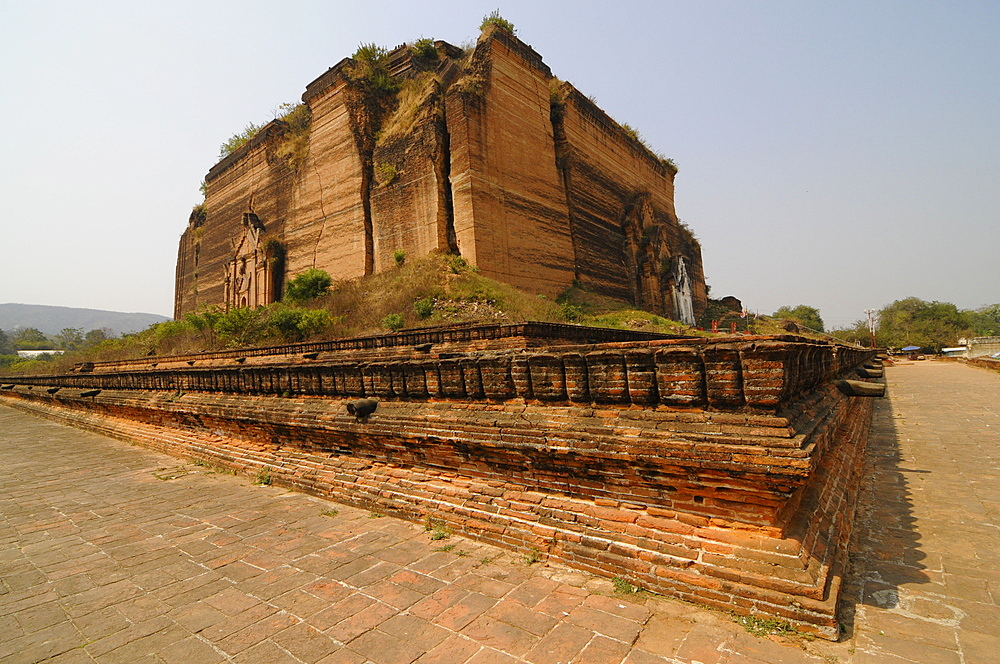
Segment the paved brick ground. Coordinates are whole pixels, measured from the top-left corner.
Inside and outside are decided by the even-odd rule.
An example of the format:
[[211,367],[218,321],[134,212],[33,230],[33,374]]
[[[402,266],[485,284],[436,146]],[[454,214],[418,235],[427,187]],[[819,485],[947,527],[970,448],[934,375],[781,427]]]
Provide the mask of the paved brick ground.
[[921,361],[887,369],[889,401],[882,401],[875,415],[875,436],[869,446],[869,480],[853,554],[854,563],[847,607],[857,609],[852,632],[855,662],[896,664],[900,662],[967,663],[1000,662],[1000,374],[951,362]]
[[753,637],[722,614],[657,597],[615,594],[611,582],[525,559],[455,537],[435,540],[425,528],[227,475],[0,407],[0,662],[111,662],[395,664],[587,663],[938,662],[984,662],[1000,660],[1000,565],[1000,490],[1000,376],[982,370],[929,361],[888,370],[891,398],[878,405],[871,461],[845,610],[847,636],[842,643]]

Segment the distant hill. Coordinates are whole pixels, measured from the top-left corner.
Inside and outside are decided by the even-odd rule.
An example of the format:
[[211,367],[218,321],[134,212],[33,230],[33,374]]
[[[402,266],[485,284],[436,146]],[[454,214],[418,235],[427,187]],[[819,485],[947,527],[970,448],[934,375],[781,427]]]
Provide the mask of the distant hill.
[[57,334],[66,328],[79,328],[86,332],[93,329],[109,328],[119,335],[124,333],[141,331],[153,324],[171,319],[160,315],[145,313],[129,313],[68,307],[7,303],[0,305],[0,329],[9,332],[22,328],[36,328],[48,336]]

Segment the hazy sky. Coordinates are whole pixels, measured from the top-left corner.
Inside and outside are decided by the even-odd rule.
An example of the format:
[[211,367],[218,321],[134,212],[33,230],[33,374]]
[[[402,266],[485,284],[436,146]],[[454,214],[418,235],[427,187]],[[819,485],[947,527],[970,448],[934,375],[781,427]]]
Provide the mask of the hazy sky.
[[297,101],[308,83],[366,41],[390,47],[425,36],[460,44],[476,37],[481,18],[497,7],[561,79],[569,80],[616,119],[638,128],[652,147],[677,161],[676,210],[702,241],[706,277],[714,296],[737,295],[750,309],[768,313],[785,304],[818,306],[828,326],[845,326],[895,299],[913,296],[973,308],[1000,300],[1000,2],[839,2],[585,1],[339,2],[93,1],[0,0],[0,301],[172,314],[176,246],[192,206],[200,202],[199,183],[218,157],[219,145],[249,122],[266,122],[280,103]]

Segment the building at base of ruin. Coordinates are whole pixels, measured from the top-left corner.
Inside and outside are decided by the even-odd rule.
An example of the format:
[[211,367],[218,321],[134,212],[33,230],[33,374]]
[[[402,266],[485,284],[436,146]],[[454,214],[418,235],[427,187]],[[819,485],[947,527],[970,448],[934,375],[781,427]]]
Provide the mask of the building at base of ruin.
[[335,279],[351,279],[394,268],[398,257],[417,258],[436,251],[461,255],[487,276],[531,292],[554,296],[574,284],[693,325],[705,307],[706,295],[700,245],[674,213],[674,164],[650,151],[634,132],[620,126],[573,86],[554,77],[539,55],[507,30],[489,26],[469,53],[441,41],[419,47],[401,46],[374,63],[345,59],[307,86],[300,107],[289,116],[266,124],[251,140],[215,165],[206,176],[206,201],[194,211],[180,242],[176,275],[175,318],[209,305],[232,307],[265,305],[280,299],[285,281],[310,268],[323,269]]

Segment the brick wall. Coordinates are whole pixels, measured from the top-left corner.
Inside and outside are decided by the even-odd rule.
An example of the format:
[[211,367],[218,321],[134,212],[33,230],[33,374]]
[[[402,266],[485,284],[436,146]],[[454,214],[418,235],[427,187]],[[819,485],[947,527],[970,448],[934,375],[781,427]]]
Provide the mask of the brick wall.
[[[532,550],[596,574],[625,577],[643,587],[720,608],[784,617],[820,635],[836,637],[835,610],[871,412],[870,399],[844,397],[829,380],[866,356],[840,347],[768,339],[692,345],[688,339],[552,347],[548,352],[491,352],[401,361],[149,371],[27,378],[0,386],[1,402],[180,456],[229,467],[252,476],[263,469],[279,484],[415,520],[436,519],[455,531],[520,551]],[[375,413],[363,420],[349,415],[345,405],[355,396],[375,394],[382,399]],[[780,404],[763,409],[750,407],[764,397],[747,394],[752,386]]]

